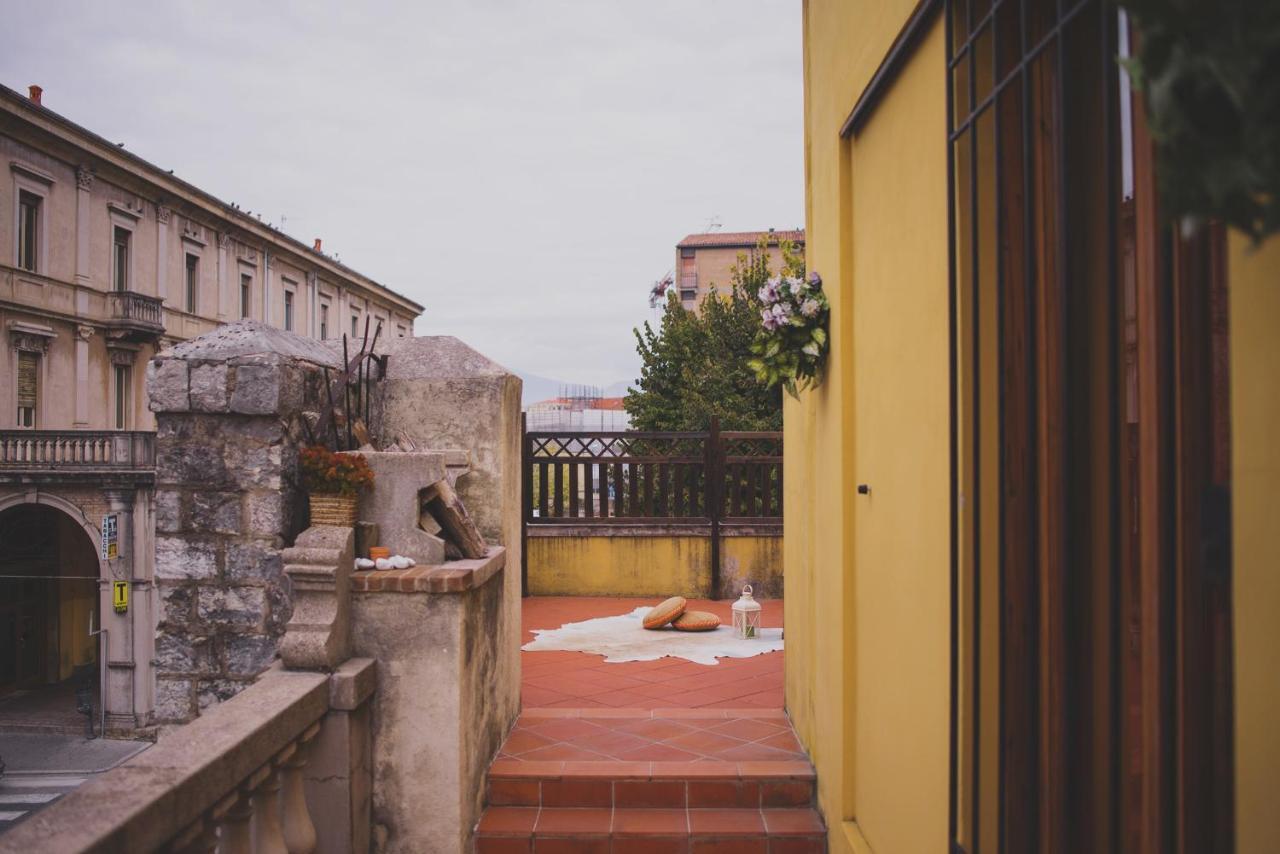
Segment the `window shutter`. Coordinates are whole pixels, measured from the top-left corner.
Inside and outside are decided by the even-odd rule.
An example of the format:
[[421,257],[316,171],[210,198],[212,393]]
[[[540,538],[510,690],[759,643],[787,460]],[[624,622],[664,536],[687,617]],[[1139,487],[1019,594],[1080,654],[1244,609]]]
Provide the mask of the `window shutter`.
[[17,398],[19,407],[35,407],[37,403],[37,371],[39,358],[35,353],[19,352],[18,357],[18,369]]

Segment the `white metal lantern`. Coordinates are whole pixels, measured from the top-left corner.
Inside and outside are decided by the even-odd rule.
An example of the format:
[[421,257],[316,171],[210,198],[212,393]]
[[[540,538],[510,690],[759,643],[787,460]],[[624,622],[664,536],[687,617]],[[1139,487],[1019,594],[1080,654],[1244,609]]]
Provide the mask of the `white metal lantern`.
[[744,639],[754,639],[760,637],[761,605],[753,599],[751,586],[745,586],[740,598],[732,606],[732,616],[734,633],[736,637]]

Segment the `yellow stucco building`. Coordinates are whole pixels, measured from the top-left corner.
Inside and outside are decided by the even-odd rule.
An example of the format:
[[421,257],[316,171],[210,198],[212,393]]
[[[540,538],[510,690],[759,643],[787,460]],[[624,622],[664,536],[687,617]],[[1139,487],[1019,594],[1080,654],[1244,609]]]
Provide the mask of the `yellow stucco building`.
[[1280,425],[1280,238],[1258,245],[1215,225],[1180,232],[1161,223],[1144,107],[1116,61],[1133,43],[1130,22],[1114,5],[1100,2],[946,3],[929,0],[805,0],[804,19],[807,266],[821,273],[832,306],[828,371],[820,387],[785,405],[787,709],[815,764],[833,853],[1280,851],[1280,814],[1273,795],[1280,770],[1280,544],[1280,452],[1272,438]]

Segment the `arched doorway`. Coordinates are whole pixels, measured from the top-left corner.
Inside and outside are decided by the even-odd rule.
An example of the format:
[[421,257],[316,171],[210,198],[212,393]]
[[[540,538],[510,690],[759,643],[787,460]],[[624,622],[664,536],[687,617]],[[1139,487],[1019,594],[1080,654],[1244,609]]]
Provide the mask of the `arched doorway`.
[[91,687],[97,692],[98,640],[89,631],[101,625],[99,609],[99,563],[95,545],[81,524],[62,510],[40,503],[22,503],[0,510],[0,725],[84,725],[76,710],[76,687]]

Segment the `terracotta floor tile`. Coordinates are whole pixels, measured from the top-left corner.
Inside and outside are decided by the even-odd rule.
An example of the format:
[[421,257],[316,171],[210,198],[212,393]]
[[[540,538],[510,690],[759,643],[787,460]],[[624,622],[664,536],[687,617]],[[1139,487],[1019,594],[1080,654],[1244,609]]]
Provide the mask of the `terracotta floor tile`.
[[756,835],[765,833],[765,826],[758,809],[689,809],[690,834],[694,836]]
[[806,760],[786,760],[784,761],[743,761],[738,763],[740,773],[745,777],[753,777],[775,779],[781,779],[788,778],[792,779],[811,780],[815,779],[814,767]]
[[657,835],[688,835],[688,822],[685,810],[667,809],[619,809],[614,811],[612,832],[616,836]]
[[653,743],[617,757],[625,761],[691,761],[699,758],[699,754],[692,753],[669,745]]
[[[688,804],[691,809],[724,808],[742,809],[759,808],[761,801],[761,785],[754,781],[691,779],[688,783]],[[796,785],[805,785],[797,781]]]
[[500,759],[491,764],[489,771],[490,779],[547,778],[555,778],[560,776],[563,766],[563,761],[531,761],[516,759]]
[[690,840],[690,854],[768,854],[769,840],[763,836],[756,837],[696,837]]
[[[717,757],[732,749],[744,746],[747,742],[721,734],[714,730],[699,730],[668,739],[663,743],[671,746],[708,756]],[[730,757],[731,761],[737,761],[736,757]]]
[[475,854],[529,854],[532,850],[532,838],[528,836],[517,837],[505,836],[477,836],[475,843]]
[[774,736],[783,733],[789,733],[789,725],[784,729],[782,721],[776,722],[745,718],[738,718],[714,727],[711,731],[724,735],[732,736],[743,741],[754,741]]
[[618,781],[613,784],[614,804],[616,808],[675,808],[682,809],[687,806],[686,789],[686,782],[682,780],[650,780],[648,781]]
[[765,808],[810,807],[813,801],[814,787],[812,782],[796,780],[773,780],[761,782],[760,786],[761,792],[760,805]]
[[662,741],[680,735],[688,733],[694,729],[690,725],[673,720],[653,718],[646,720],[624,723],[617,728],[621,731],[655,741]]
[[826,832],[818,813],[812,809],[767,809],[762,811],[766,828],[770,835],[793,835],[814,834]]
[[613,809],[557,809],[544,807],[537,818],[535,833],[539,835],[584,834],[598,834],[606,837],[611,831]]
[[689,840],[681,836],[655,837],[615,837],[612,841],[612,854],[688,854],[689,846]]
[[563,764],[565,777],[591,777],[615,780],[620,779],[649,779],[651,771],[651,763],[647,761],[586,761],[582,762],[570,761]]
[[799,754],[803,752],[803,748],[793,733],[789,731],[783,731],[773,736],[759,740],[755,743]]
[[540,780],[530,780],[490,779],[488,786],[488,804],[496,806],[540,806]]
[[532,761],[541,760],[558,760],[571,761],[604,760],[611,758],[601,753],[563,743],[556,743],[545,747],[539,748],[527,753],[521,754],[521,758]]
[[611,839],[607,836],[590,836],[580,835],[568,837],[546,837],[540,835],[533,840],[534,846],[534,854],[611,854]]
[[519,729],[511,734],[502,747],[504,753],[511,755],[518,756],[529,751],[555,743],[554,740],[544,737],[529,729]]
[[827,854],[827,840],[825,835],[813,837],[774,837],[769,840],[769,854]]
[[484,812],[477,828],[478,833],[487,834],[518,836],[528,836],[532,833],[539,811],[537,807],[491,807]]
[[[730,748],[717,752],[716,757],[729,761],[780,761],[797,758],[796,754],[786,751],[779,750],[756,743],[752,743]],[[524,754],[530,757],[534,754]]]
[[737,763],[725,762],[704,759],[688,762],[653,762],[651,775],[655,779],[706,779],[737,780],[739,776]]
[[541,782],[541,805],[545,808],[613,808],[613,798],[610,782],[595,779],[571,778],[558,779]]

